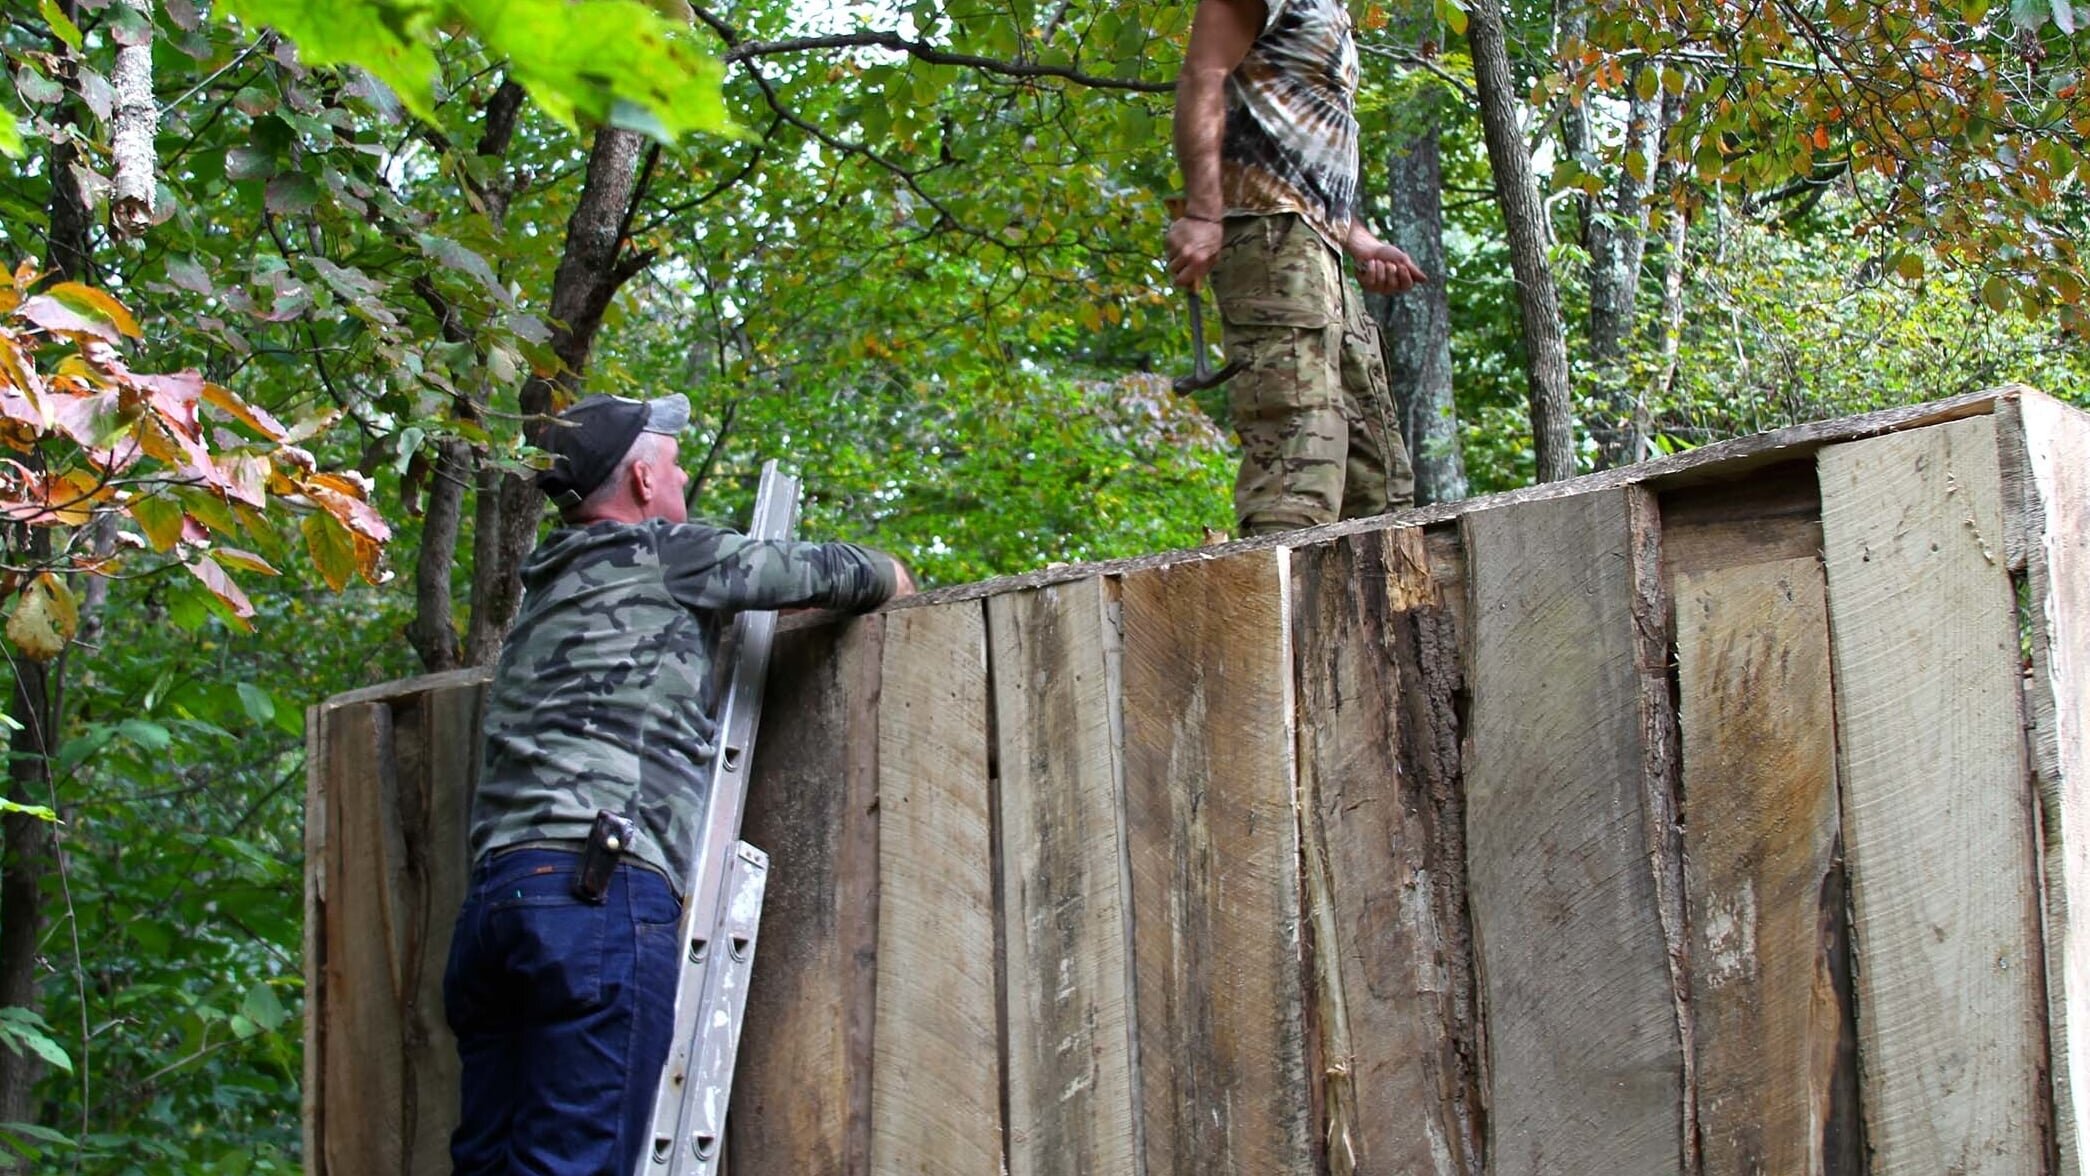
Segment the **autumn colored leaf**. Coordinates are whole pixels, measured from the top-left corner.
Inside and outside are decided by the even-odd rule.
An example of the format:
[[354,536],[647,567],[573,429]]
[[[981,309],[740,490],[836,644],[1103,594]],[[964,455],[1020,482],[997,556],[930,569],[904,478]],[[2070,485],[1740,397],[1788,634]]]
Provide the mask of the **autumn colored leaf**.
[[233,617],[242,622],[242,627],[251,627],[243,623],[255,615],[255,609],[246,595],[217,562],[208,555],[183,564],[215,597],[229,609]]
[[182,538],[184,513],[179,504],[166,495],[148,492],[135,494],[124,504],[130,516],[137,524],[152,550],[163,553],[171,551]]
[[7,636],[29,657],[38,661],[49,661],[62,653],[76,632],[78,625],[77,603],[70,589],[58,575],[44,573],[37,576],[18,593],[6,627]]
[[337,592],[343,590],[359,568],[353,533],[333,515],[322,511],[309,514],[300,525],[314,565],[330,588]]

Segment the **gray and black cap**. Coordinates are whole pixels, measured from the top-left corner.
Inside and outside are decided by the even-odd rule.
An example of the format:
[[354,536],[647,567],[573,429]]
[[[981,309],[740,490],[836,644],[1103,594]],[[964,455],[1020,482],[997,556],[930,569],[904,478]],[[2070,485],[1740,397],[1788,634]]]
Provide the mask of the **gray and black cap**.
[[536,484],[562,512],[574,509],[613,475],[619,464],[643,431],[676,437],[689,425],[688,401],[680,394],[640,400],[600,394],[587,397],[555,416],[547,426],[540,447],[552,456],[550,466],[536,474]]

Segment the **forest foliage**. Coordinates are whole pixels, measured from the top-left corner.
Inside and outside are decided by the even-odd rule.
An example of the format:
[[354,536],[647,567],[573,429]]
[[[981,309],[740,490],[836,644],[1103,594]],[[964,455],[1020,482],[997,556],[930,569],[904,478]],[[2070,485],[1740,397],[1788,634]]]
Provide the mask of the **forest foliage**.
[[[501,579],[541,520],[526,485],[533,415],[583,392],[687,393],[697,425],[683,446],[699,514],[738,518],[763,458],[780,457],[806,479],[805,533],[884,546],[933,584],[1194,544],[1229,525],[1233,460],[1222,397],[1174,397],[1168,379],[1190,365],[1181,298],[1160,266],[1172,90],[1191,6],[1082,0],[867,0],[829,5],[546,0],[13,0],[0,27],[0,586],[10,675],[6,869],[0,875],[0,1141],[35,1169],[151,1173],[296,1171],[301,1043],[303,707],[345,688],[489,657],[511,597]],[[1400,387],[1412,438],[1458,458],[1471,493],[1523,486],[1536,477],[1529,371],[1504,195],[1483,141],[1469,22],[1499,18],[1508,37],[1517,125],[1538,180],[1546,268],[1559,284],[1576,467],[2019,380],[2080,402],[2090,384],[2082,300],[2090,103],[2080,93],[2090,14],[2065,0],[1646,0],[1606,6],[1360,1],[1366,214],[1390,241],[1422,224],[1444,260],[1423,296],[1439,298],[1450,412]],[[1437,212],[1419,222],[1398,176],[1431,151]],[[142,108],[150,154],[142,198],[119,131]]]

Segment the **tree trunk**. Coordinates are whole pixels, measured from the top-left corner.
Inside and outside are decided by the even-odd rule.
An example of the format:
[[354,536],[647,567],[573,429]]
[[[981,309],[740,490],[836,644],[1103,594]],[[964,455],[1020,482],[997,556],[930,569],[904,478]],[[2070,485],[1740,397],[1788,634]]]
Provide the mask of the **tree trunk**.
[[1666,198],[1667,212],[1663,227],[1664,286],[1662,302],[1657,324],[1661,361],[1654,385],[1641,407],[1650,415],[1639,423],[1644,436],[1651,432],[1652,406],[1657,403],[1666,404],[1671,400],[1679,367],[1680,340],[1684,309],[1684,280],[1687,269],[1687,237],[1689,221],[1682,201],[1677,199],[1677,189],[1685,182],[1682,172],[1668,156],[1667,136],[1680,119],[1684,102],[1684,93],[1665,95],[1662,107],[1662,151],[1656,175],[1657,192]]
[[[5,846],[0,852],[0,1006],[39,1009],[38,951],[44,920],[41,884],[57,852],[51,824],[26,814],[10,812],[0,824]],[[7,705],[15,727],[9,743],[7,794],[19,804],[51,805],[50,761],[60,741],[56,703],[60,688],[53,671],[64,662],[39,663],[8,650],[13,682]],[[55,282],[90,278],[92,215],[72,168],[80,157],[71,142],[62,140],[53,145],[49,161],[51,184],[46,278]],[[0,1049],[0,1122],[35,1122],[34,1088],[44,1069],[34,1053]],[[48,528],[18,527],[10,537],[10,563],[31,568],[51,562],[52,538]],[[76,128],[85,120],[79,102],[68,99],[60,120]],[[69,19],[78,19],[74,0],[61,0],[60,8]]]
[[460,667],[460,643],[453,618],[452,571],[457,547],[465,490],[474,470],[470,443],[455,438],[439,442],[423,518],[421,541],[416,564],[416,613],[406,632],[426,671],[436,673]]
[[1390,381],[1397,402],[1401,429],[1414,468],[1417,505],[1464,499],[1468,492],[1451,377],[1448,294],[1442,233],[1441,174],[1437,120],[1440,105],[1433,90],[1423,109],[1412,112],[1427,120],[1427,128],[1396,147],[1388,167],[1389,194],[1388,241],[1406,251],[1428,277],[1427,283],[1379,301],[1379,316]]
[[1495,189],[1505,220],[1518,296],[1527,364],[1528,396],[1538,480],[1549,481],[1573,476],[1575,464],[1568,368],[1558,293],[1547,261],[1545,213],[1517,117],[1520,93],[1508,60],[1502,9],[1499,0],[1474,0],[1469,10],[1468,36],[1474,62],[1476,89]]
[[1603,419],[1593,426],[1601,468],[1629,464],[1645,457],[1647,409],[1639,394],[1642,386],[1626,368],[1627,350],[1634,333],[1635,304],[1645,246],[1646,207],[1661,130],[1659,97],[1642,97],[1636,82],[1649,65],[1637,62],[1628,81],[1633,83],[1622,159],[1608,215],[1591,218],[1589,228],[1590,355],[1598,378],[1597,396],[1604,406]]
[[[650,262],[650,254],[622,256],[622,238],[645,185],[637,166],[642,141],[637,133],[606,127],[597,131],[582,193],[568,223],[564,253],[554,278],[549,311],[556,322],[553,345],[565,369],[553,380],[532,375],[519,394],[526,438],[535,439],[541,426],[536,419],[554,410],[554,388],[570,392],[579,384],[605,309],[620,286]],[[465,656],[470,665],[492,663],[520,604],[519,565],[533,545],[545,505],[529,479],[489,463],[481,470],[475,519],[472,612]]]
[[111,119],[111,151],[114,171],[110,221],[117,232],[134,237],[146,232],[153,220],[156,186],[155,138],[159,111],[152,92],[152,16],[150,0],[120,0],[121,5],[142,15],[143,44],[121,43],[117,47],[112,81],[117,103]]

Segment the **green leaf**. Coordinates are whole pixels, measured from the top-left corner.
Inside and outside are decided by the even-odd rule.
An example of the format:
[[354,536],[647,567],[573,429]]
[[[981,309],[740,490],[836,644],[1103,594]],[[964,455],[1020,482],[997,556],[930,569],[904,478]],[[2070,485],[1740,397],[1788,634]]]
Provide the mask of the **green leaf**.
[[132,498],[125,504],[152,549],[162,553],[172,550],[181,537],[184,513],[180,505],[164,494],[144,493]]
[[12,158],[22,158],[26,152],[16,117],[4,107],[0,107],[0,154],[4,154]]
[[264,982],[253,986],[246,995],[241,1011],[246,1017],[264,1030],[273,1031],[281,1027],[288,1016],[272,986]]
[[278,174],[270,179],[264,189],[264,203],[269,211],[280,216],[294,216],[309,212],[317,203],[319,192],[318,185],[312,177],[300,173]]
[[77,53],[84,48],[84,41],[80,29],[64,13],[55,0],[39,0],[38,9],[53,33]]
[[267,724],[275,717],[276,707],[273,697],[265,690],[250,683],[241,682],[237,684],[237,692],[247,716],[257,724]]
[[1466,32],[1468,22],[1466,10],[1459,0],[1434,0],[1437,19],[1449,27],[1455,35],[1463,36]]
[[[527,86],[547,113],[570,126],[580,117],[596,122],[645,123],[639,129],[669,143],[692,131],[731,135],[739,130],[726,112],[721,92],[723,68],[698,48],[690,31],[671,24],[655,10],[635,0],[450,0],[448,9],[474,28],[493,57],[506,57],[509,74]],[[643,111],[650,117],[642,120],[616,110],[621,100]]]
[[272,26],[296,44],[300,60],[308,66],[352,64],[365,70],[393,92],[410,112],[425,121],[434,122],[434,85],[438,70],[432,47],[438,15],[436,4],[411,0],[226,0],[226,8],[248,27]]
[[57,814],[48,806],[23,804],[0,796],[0,813],[18,813],[53,823],[58,822]]
[[164,751],[173,743],[172,733],[164,726],[149,720],[133,718],[119,722],[116,729],[119,735],[145,750],[155,752]]

